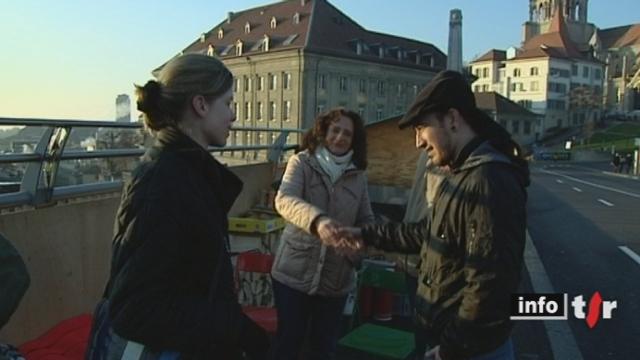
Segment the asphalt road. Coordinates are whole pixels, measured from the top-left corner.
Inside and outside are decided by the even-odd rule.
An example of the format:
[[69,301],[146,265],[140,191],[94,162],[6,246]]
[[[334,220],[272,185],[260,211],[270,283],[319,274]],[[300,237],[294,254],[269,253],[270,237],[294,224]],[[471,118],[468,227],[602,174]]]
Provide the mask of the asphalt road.
[[607,164],[554,163],[532,165],[532,183],[529,189],[528,214],[528,229],[530,236],[529,260],[521,287],[522,292],[544,292],[567,293],[570,303],[575,296],[582,295],[586,303],[597,290],[604,300],[617,301],[617,308],[613,310],[611,319],[602,319],[590,330],[585,320],[576,318],[569,304],[568,320],[546,321],[518,321],[514,333],[514,340],[518,359],[640,359],[640,181],[604,173],[608,168]]

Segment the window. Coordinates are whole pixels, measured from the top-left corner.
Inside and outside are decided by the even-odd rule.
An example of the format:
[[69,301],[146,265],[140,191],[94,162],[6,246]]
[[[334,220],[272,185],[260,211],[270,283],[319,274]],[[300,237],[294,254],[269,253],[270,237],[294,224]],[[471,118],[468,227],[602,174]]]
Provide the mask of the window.
[[519,68],[515,68],[513,71],[513,77],[520,77],[521,75],[521,70]]
[[243,42],[240,40],[239,39],[236,43],[236,56],[241,56],[243,52]]
[[383,119],[383,109],[384,109],[382,105],[378,105],[377,109],[376,110],[376,120],[378,120],[378,121]]
[[556,100],[550,99],[549,101],[548,99],[547,105],[548,109],[555,110],[565,110],[566,106],[566,105],[565,101],[561,100]]
[[481,70],[480,68],[476,68],[475,71],[475,75],[477,78],[481,78]]
[[601,78],[601,69],[594,69],[594,78],[598,80],[602,79]]
[[262,121],[263,119],[263,103],[261,102],[257,102],[256,113],[256,117],[258,121]]
[[343,92],[347,91],[347,78],[343,76],[342,75],[339,79],[339,89],[342,93]]
[[326,89],[326,76],[324,75],[319,75],[318,84],[319,88],[322,89]]
[[585,67],[587,66],[583,67],[583,78],[589,78],[589,67]]
[[551,82],[549,82],[548,85],[548,91],[551,92],[557,93],[564,94],[567,92],[567,88],[566,84]]
[[252,82],[250,77],[245,77],[244,80],[244,92],[251,91],[251,82]]
[[290,121],[291,109],[291,101],[284,101],[283,106],[283,117],[285,121]]
[[234,80],[233,91],[236,92],[237,92],[240,87],[240,80],[239,78],[235,78]]
[[359,82],[359,92],[364,94],[365,92],[366,94],[366,80],[364,79],[360,79]]
[[358,113],[361,118],[363,118],[363,122],[364,121],[365,111],[365,105],[359,105],[358,108]]
[[570,77],[570,73],[569,70],[556,68],[550,68],[549,72],[550,76],[555,77],[568,78]]
[[378,95],[382,95],[381,96],[385,94],[384,83],[384,81],[378,79],[377,84]]
[[398,83],[396,87],[397,96],[401,96],[403,93],[403,88],[402,84]]
[[273,101],[272,100],[269,104],[269,119],[273,121],[274,119],[275,121],[276,113],[276,103]]
[[237,117],[239,113],[239,104],[236,102],[234,102],[233,105],[233,109],[234,113],[236,116]]
[[482,77],[485,78],[489,77],[489,68],[485,67],[484,69],[483,67]]
[[293,20],[294,24],[299,24],[300,22],[300,13],[296,12],[294,15]]
[[317,105],[316,111],[316,115],[323,113],[325,108],[325,104],[323,103],[321,103]]
[[276,90],[277,86],[277,78],[275,74],[270,74],[269,77],[269,89],[272,90]]
[[532,101],[530,100],[519,100],[517,103],[521,106],[525,108],[530,109],[532,106]]
[[474,92],[480,92],[481,89],[479,85],[475,85],[474,88]]
[[601,87],[599,86],[594,86],[594,93],[600,95],[601,93]]
[[572,76],[578,76],[578,66],[576,64],[572,64],[571,67],[571,72]]
[[486,84],[482,86],[482,91],[484,92],[488,92],[489,90],[489,86],[490,85]]
[[221,27],[218,31],[218,39],[222,39],[224,36],[224,31]]
[[289,73],[283,73],[283,87],[286,91],[287,90],[291,88],[291,74]]
[[512,134],[518,134],[519,132],[519,121],[515,120],[512,120]]
[[251,116],[251,102],[245,102],[244,107],[244,119],[246,120],[250,120]]
[[516,92],[517,90],[517,83],[512,83],[511,86],[511,90],[512,92]]
[[270,23],[270,27],[271,29],[275,29],[277,26],[277,19],[274,17],[272,17]]
[[418,85],[413,85],[413,95],[416,96],[417,96],[418,92]]
[[535,76],[539,75],[539,71],[537,67],[532,67],[530,70],[530,74],[531,76]]
[[525,120],[524,123],[524,128],[523,130],[525,135],[530,135],[531,133],[531,121]]
[[262,91],[264,88],[264,78],[263,76],[259,76],[258,78],[257,85],[257,89],[258,91]]
[[530,84],[530,90],[533,91],[539,91],[539,82],[537,81],[532,81]]
[[251,26],[249,22],[246,22],[245,25],[245,29],[244,27],[245,34],[246,34],[250,33],[251,29]]
[[207,56],[214,56],[215,54],[215,48],[210,42],[208,45],[207,52]]

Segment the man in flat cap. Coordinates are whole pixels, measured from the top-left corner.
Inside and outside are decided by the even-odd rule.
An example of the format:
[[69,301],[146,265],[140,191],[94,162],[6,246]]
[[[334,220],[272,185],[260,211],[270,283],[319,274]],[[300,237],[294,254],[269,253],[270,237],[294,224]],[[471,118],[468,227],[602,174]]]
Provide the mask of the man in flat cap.
[[425,358],[438,359],[514,359],[514,353],[510,335],[512,326],[509,316],[511,294],[516,292],[520,279],[525,241],[527,187],[529,183],[528,166],[518,145],[511,139],[510,134],[477,107],[469,85],[461,74],[453,71],[440,72],[420,93],[399,123],[400,128],[411,126],[415,129],[416,147],[425,150],[432,164],[448,169],[448,174],[436,192],[432,212],[424,219],[415,223],[389,223],[342,230],[342,237],[351,239],[355,247],[366,245],[386,250],[410,253],[420,252],[421,260],[416,305],[416,319],[422,336],[431,347]]

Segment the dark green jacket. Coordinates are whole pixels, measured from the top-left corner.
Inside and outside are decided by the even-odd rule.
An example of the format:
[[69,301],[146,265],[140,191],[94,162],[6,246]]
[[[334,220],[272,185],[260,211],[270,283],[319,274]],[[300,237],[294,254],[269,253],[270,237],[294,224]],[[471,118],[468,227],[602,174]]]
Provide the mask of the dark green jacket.
[[421,260],[416,308],[417,319],[427,332],[433,346],[439,344],[443,359],[462,359],[491,351],[506,341],[509,336],[512,325],[509,319],[510,295],[516,291],[520,278],[525,240],[528,170],[515,165],[486,142],[470,144],[469,155],[459,166],[455,167],[439,188],[431,216],[417,223],[403,224],[394,223],[370,226],[362,230],[366,244],[391,251],[420,252]]
[[30,279],[26,266],[20,255],[10,242],[4,236],[0,235],[0,329],[8,322],[11,316],[17,308],[21,299],[29,287]]

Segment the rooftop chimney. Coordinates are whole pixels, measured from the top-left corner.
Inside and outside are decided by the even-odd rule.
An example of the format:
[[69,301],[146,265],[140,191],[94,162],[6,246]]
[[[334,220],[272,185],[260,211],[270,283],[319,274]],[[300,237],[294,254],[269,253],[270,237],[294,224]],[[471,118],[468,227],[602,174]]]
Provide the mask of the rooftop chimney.
[[232,20],[234,13],[235,12],[228,12],[227,23],[230,24]]

